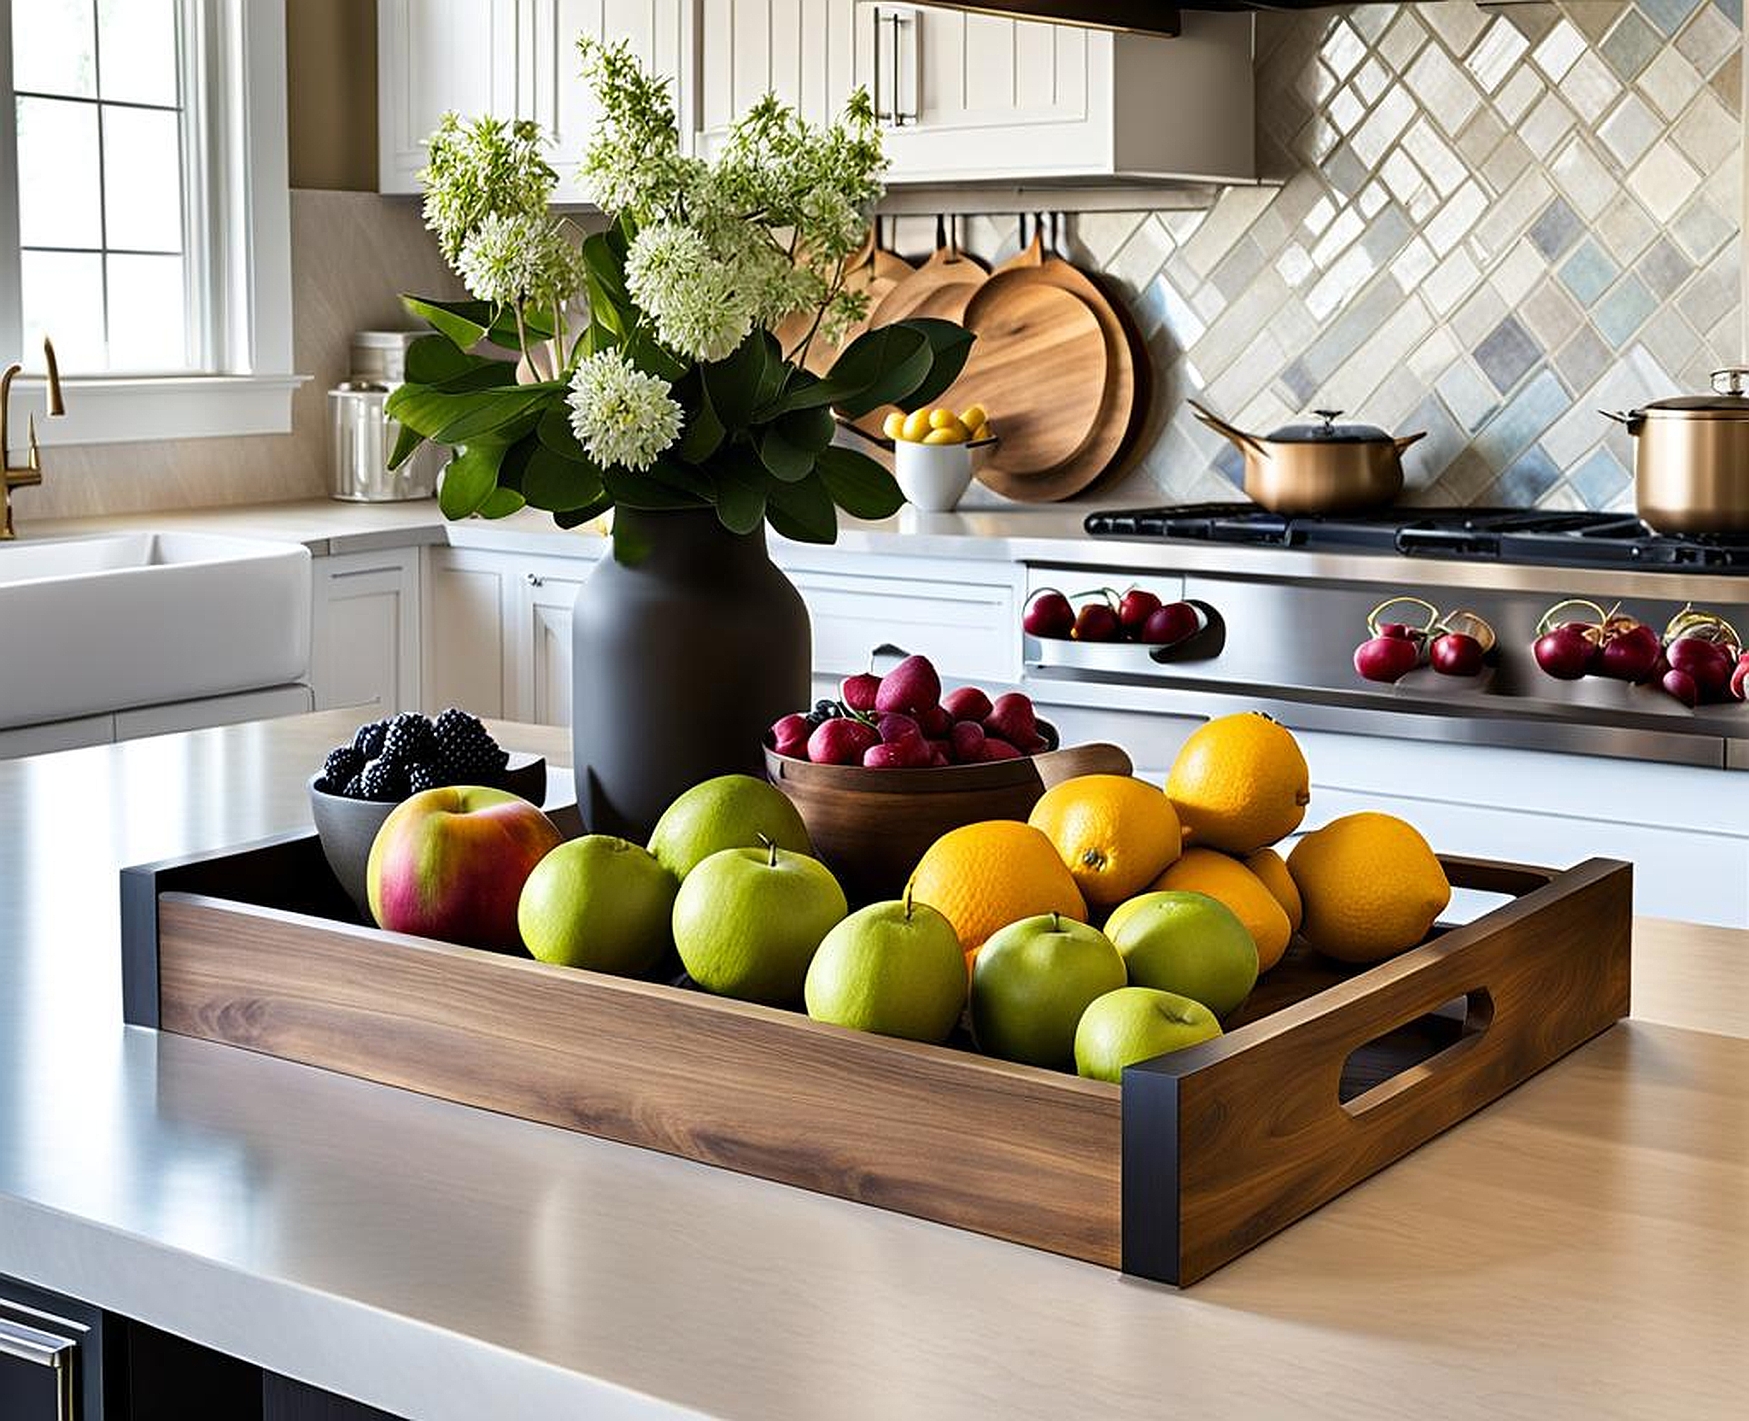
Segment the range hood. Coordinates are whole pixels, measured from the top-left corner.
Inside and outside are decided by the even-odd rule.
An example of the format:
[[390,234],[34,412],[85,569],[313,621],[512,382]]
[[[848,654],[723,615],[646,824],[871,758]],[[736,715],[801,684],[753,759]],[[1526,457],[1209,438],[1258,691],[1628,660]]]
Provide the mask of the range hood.
[[1181,34],[1181,10],[1227,12],[1262,10],[1295,10],[1328,7],[1334,0],[1192,0],[1179,4],[1169,4],[1156,0],[927,0],[931,7],[1161,36],[1176,37]]

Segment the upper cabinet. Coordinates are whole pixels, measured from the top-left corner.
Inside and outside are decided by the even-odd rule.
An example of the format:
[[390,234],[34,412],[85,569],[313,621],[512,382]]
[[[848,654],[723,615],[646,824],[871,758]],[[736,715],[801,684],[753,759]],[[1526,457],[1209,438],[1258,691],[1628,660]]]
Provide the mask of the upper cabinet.
[[379,127],[379,188],[386,193],[416,193],[421,190],[418,175],[426,163],[425,141],[447,111],[513,117],[518,111],[521,61],[528,48],[527,0],[378,0]]
[[856,85],[869,89],[884,128],[891,184],[1254,181],[1252,22],[1248,15],[1185,13],[1181,38],[1161,39],[874,0],[384,0],[379,10],[383,191],[416,192],[424,139],[446,109],[534,117],[554,135],[559,202],[582,202],[573,173],[594,112],[580,78],[575,42],[580,34],[628,41],[647,65],[674,79],[684,144],[711,154],[734,118],[769,90],[818,123],[834,116]]

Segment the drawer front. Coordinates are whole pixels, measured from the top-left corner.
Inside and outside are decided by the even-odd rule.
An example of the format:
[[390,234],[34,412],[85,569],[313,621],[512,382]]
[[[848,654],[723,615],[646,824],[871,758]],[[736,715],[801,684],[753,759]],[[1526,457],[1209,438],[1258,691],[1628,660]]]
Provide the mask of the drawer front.
[[95,1308],[6,1279],[0,1279],[0,1416],[9,1421],[102,1421],[101,1316]]
[[1019,623],[1013,585],[951,583],[884,577],[793,572],[791,576],[807,604],[813,627],[814,669],[817,674],[840,676],[867,670],[875,649],[889,646],[931,658],[946,682],[1014,682],[1019,676]]

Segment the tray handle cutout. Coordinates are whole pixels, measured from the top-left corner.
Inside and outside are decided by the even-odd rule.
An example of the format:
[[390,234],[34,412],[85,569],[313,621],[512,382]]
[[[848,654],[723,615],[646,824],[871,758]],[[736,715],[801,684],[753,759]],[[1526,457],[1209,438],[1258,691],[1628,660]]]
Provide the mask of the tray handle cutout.
[[1454,997],[1433,1011],[1410,1017],[1352,1050],[1342,1064],[1337,1096],[1344,1111],[1357,1119],[1454,1068],[1475,1047],[1494,1021],[1494,1000],[1487,988],[1478,988]]

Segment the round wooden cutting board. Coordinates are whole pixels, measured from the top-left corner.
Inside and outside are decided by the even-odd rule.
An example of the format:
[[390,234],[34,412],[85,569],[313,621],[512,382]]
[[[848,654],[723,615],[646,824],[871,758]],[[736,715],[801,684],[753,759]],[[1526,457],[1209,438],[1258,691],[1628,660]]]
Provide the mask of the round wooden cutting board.
[[1036,280],[1030,270],[1018,269],[993,275],[969,301],[962,322],[978,336],[963,374],[939,402],[957,410],[976,402],[987,410],[998,441],[976,473],[981,482],[1004,496],[1030,501],[1067,496],[1028,486],[1073,458],[1093,435],[1103,406],[1109,366],[1105,337],[1096,314],[1082,298],[1055,285]]
[[914,316],[926,316],[955,321],[961,320],[971,299],[988,278],[988,271],[978,260],[942,247],[914,272],[902,278],[871,311],[868,327],[877,328]]

